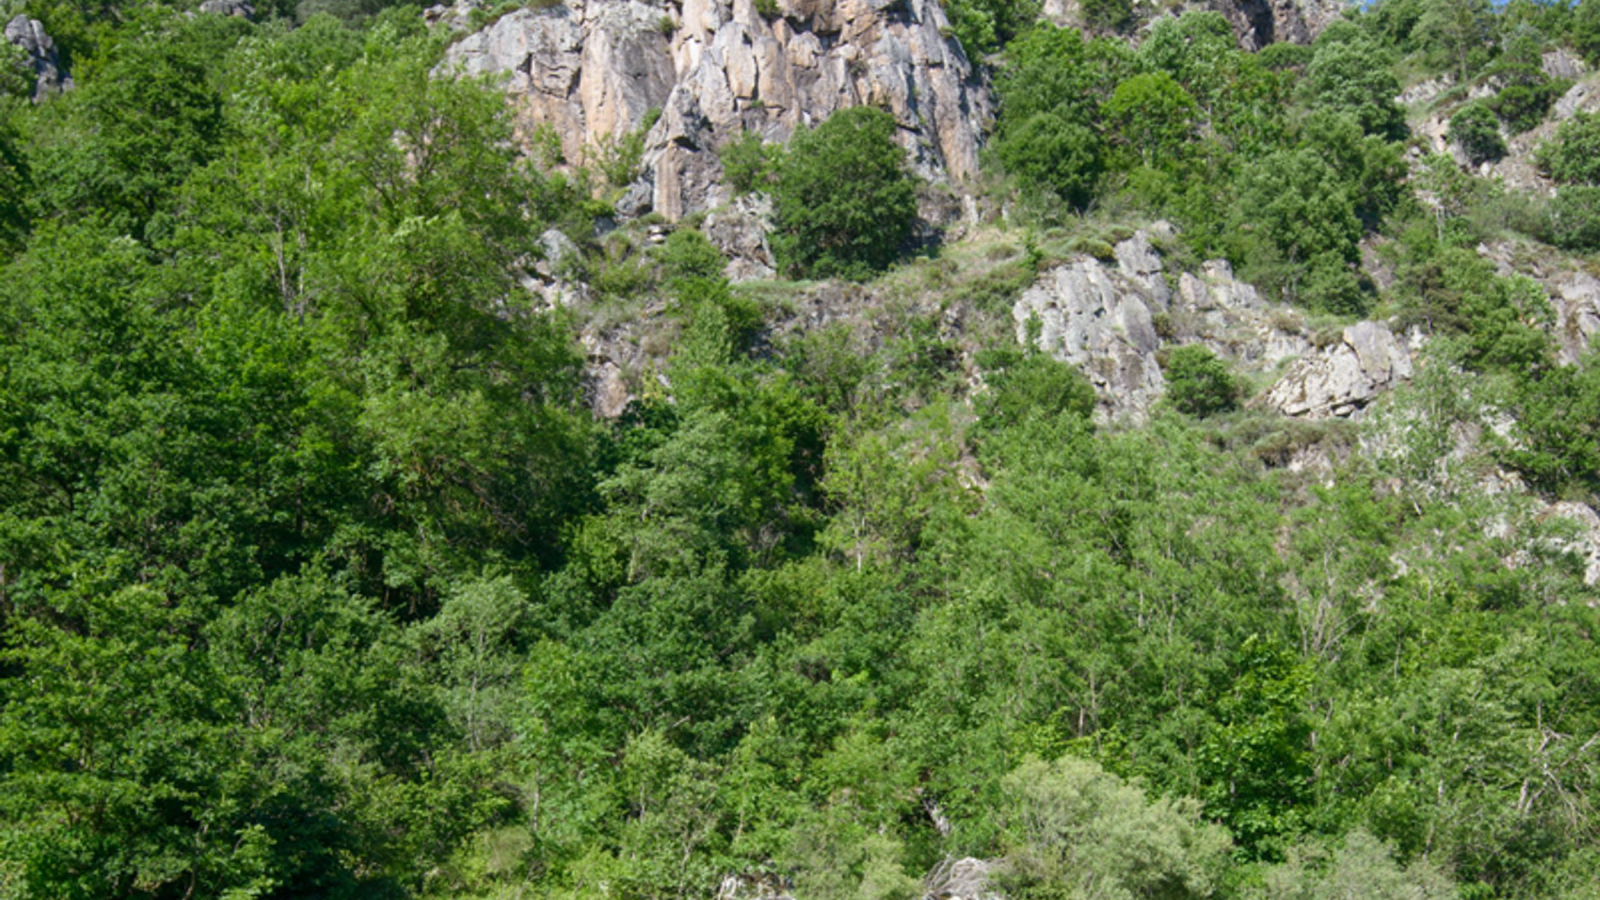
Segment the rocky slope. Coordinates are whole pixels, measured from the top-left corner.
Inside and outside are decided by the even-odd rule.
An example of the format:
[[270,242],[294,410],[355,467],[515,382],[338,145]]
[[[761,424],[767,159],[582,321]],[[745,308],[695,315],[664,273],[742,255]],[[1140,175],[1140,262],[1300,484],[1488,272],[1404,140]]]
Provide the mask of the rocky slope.
[[1410,378],[1414,346],[1380,322],[1358,322],[1330,340],[1313,333],[1294,309],[1264,301],[1253,286],[1236,280],[1226,260],[1207,261],[1197,273],[1168,273],[1150,238],[1165,239],[1171,232],[1159,225],[1117,244],[1110,262],[1084,257],[1050,270],[1017,300],[1013,310],[1019,340],[1034,340],[1040,348],[1081,369],[1098,391],[1105,416],[1115,419],[1142,419],[1166,390],[1159,357],[1163,344],[1203,343],[1247,374],[1276,379],[1256,402],[1294,417],[1353,416],[1386,390]]
[[469,75],[507,76],[506,89],[515,99],[526,138],[541,124],[551,127],[569,161],[581,159],[658,117],[646,136],[641,176],[623,200],[622,211],[635,216],[654,209],[672,221],[727,201],[717,149],[746,130],[780,142],[797,127],[819,123],[837,109],[869,103],[892,112],[917,172],[930,181],[958,181],[975,173],[982,132],[990,118],[990,96],[964,55],[937,0],[777,0],[778,15],[766,16],[749,0],[686,0],[681,4],[632,0],[573,0],[563,5],[516,11],[456,43],[447,61]]
[[34,102],[40,102],[49,95],[71,87],[73,81],[61,63],[60,58],[53,41],[45,31],[41,22],[23,15],[17,15],[6,24],[3,32],[4,40],[21,50],[32,77]]
[[[1346,0],[1190,0],[1181,4],[1134,3],[1146,14],[1159,11],[1177,13],[1191,9],[1216,11],[1226,17],[1238,36],[1242,47],[1256,50],[1271,43],[1285,41],[1307,44],[1328,24],[1341,16],[1349,4]],[[1059,25],[1084,25],[1081,0],[1045,0],[1042,9],[1044,17]]]

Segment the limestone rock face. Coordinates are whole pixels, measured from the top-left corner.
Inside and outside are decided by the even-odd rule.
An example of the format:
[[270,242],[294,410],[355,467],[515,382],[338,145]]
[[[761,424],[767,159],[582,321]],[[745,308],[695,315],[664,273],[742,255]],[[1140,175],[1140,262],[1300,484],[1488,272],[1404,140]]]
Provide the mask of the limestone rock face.
[[770,278],[775,275],[775,262],[767,237],[770,230],[771,203],[757,195],[747,195],[708,214],[702,226],[703,233],[729,260],[724,274],[732,283]]
[[1120,267],[1112,270],[1094,259],[1084,259],[1050,270],[1018,300],[1013,310],[1019,340],[1025,342],[1035,330],[1039,347],[1083,371],[1097,391],[1108,413],[1142,415],[1165,391],[1165,382],[1155,355],[1161,341],[1153,325],[1152,306],[1166,310]]
[[1558,502],[1547,507],[1542,514],[1543,518],[1556,518],[1568,520],[1575,526],[1577,533],[1572,541],[1565,542],[1560,549],[1577,555],[1583,562],[1585,569],[1585,583],[1590,586],[1600,585],[1600,515],[1592,508],[1584,504],[1575,502]]
[[246,0],[205,0],[198,8],[200,13],[242,18],[253,21],[255,14],[254,6]]
[[750,129],[773,141],[785,141],[796,127],[816,125],[840,108],[877,105],[894,116],[916,172],[929,180],[960,180],[976,172],[982,131],[991,116],[990,96],[954,39],[945,37],[949,23],[937,0],[778,0],[779,15],[767,19],[747,0],[568,0],[567,5],[512,13],[454,45],[446,61],[467,74],[505,75],[507,89],[516,99],[525,137],[540,123],[555,129],[567,159],[577,161],[593,148],[641,126],[652,109],[661,114],[647,135],[642,177],[618,207],[633,216],[653,209],[674,220],[728,201],[716,149]]
[[1082,257],[1048,272],[1014,304],[1013,315],[1019,340],[1026,342],[1031,334],[1039,347],[1082,370],[1100,395],[1100,415],[1112,419],[1140,420],[1167,389],[1157,354],[1163,344],[1201,343],[1243,367],[1265,368],[1306,352],[1311,346],[1297,314],[1265,302],[1251,285],[1236,280],[1226,260],[1207,261],[1198,272],[1178,274],[1176,292],[1151,238],[1171,234],[1160,224],[1115,245],[1111,262]]
[[563,155],[573,163],[593,156],[606,141],[640,128],[650,110],[662,107],[675,81],[668,41],[660,26],[665,9],[632,0],[611,0],[515,11],[453,45],[445,61],[467,75],[506,77],[505,88],[515,98],[520,135],[530,140],[536,127],[547,124],[560,139]]
[[[1316,418],[1355,416],[1377,396],[1411,377],[1414,348],[1381,322],[1364,321],[1346,328],[1335,343],[1318,349],[1298,311],[1266,301],[1253,286],[1238,280],[1226,260],[1207,261],[1195,272],[1168,273],[1150,237],[1165,230],[1160,225],[1115,245],[1113,262],[1082,257],[1046,272],[1014,305],[1013,316],[1019,341],[1035,340],[1038,347],[1081,369],[1096,389],[1103,418],[1139,421],[1167,390],[1158,355],[1163,346],[1201,343],[1242,371],[1264,373],[1288,362],[1288,369],[1256,402],[1294,417]],[[1594,313],[1593,325],[1600,328],[1600,313]],[[1600,299],[1600,281],[1595,281],[1595,296]]]
[[1556,315],[1553,335],[1556,341],[1558,362],[1564,365],[1573,365],[1590,348],[1591,340],[1600,329],[1600,280],[1584,271],[1575,271],[1559,277],[1550,285],[1552,305]]
[[19,14],[6,24],[3,34],[6,42],[23,49],[34,77],[33,102],[38,103],[50,95],[71,87],[72,81],[70,76],[61,65],[58,53],[53,41],[45,31],[41,22]]
[[1227,18],[1246,49],[1256,50],[1275,42],[1309,43],[1329,24],[1340,17],[1348,4],[1340,0],[1210,0],[1205,7],[1215,10]]
[[1387,325],[1365,320],[1345,329],[1339,341],[1299,360],[1265,396],[1264,403],[1289,415],[1313,418],[1353,415],[1385,391],[1412,376],[1412,357],[1409,348],[1396,337]]

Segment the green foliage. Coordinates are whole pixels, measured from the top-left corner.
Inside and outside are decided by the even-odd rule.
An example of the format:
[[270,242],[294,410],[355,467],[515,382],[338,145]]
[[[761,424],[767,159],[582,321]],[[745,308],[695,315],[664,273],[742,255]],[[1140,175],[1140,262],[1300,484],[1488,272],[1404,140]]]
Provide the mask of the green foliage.
[[1144,791],[1107,772],[1093,762],[1067,756],[1050,763],[1030,758],[1004,779],[1006,833],[1013,850],[1009,892],[1024,898],[1079,898],[1208,897],[1214,894],[1230,844],[1224,832],[1202,821],[1198,803],[1147,798]]
[[1497,116],[1486,104],[1471,103],[1455,114],[1450,121],[1448,136],[1451,141],[1461,147],[1471,162],[1475,165],[1499,160],[1506,155],[1506,146],[1500,132],[1500,124]]
[[[43,214],[73,216],[88,208],[104,209],[115,227],[139,233],[156,213],[164,195],[215,154],[223,126],[221,99],[207,77],[205,62],[192,43],[172,40],[173,35],[157,31],[117,45],[109,54],[102,75],[72,94],[70,113],[59,140],[50,143],[36,164],[37,201]],[[72,135],[86,133],[98,136],[92,144],[77,140]]]
[[1600,4],[1593,0],[1579,0],[1573,12],[1571,26],[1571,37],[1574,45],[1586,60],[1592,63],[1600,59]]
[[1402,111],[1393,99],[1401,92],[1399,84],[1389,67],[1389,60],[1381,48],[1364,40],[1333,41],[1326,32],[1315,46],[1314,55],[1307,69],[1302,89],[1311,106],[1349,114],[1355,117],[1366,134],[1393,140],[1403,138],[1407,132]]
[[1098,39],[1087,41],[1076,31],[1040,25],[1009,46],[1007,63],[997,77],[996,90],[1001,112],[992,144],[995,159],[1028,191],[1047,191],[1080,208],[1089,203],[1104,168],[1105,141],[1095,128],[1101,104],[1110,98],[1122,76],[1132,68],[1131,56],[1121,45]]
[[11,107],[0,97],[0,261],[4,259],[19,246],[29,226],[25,200],[29,195],[29,170],[20,145],[19,137],[11,123]]
[[1087,418],[1093,411],[1096,401],[1093,389],[1083,377],[1068,365],[1038,353],[1025,354],[1007,350],[986,351],[980,357],[989,391],[976,404],[980,423],[987,429],[1011,428],[1033,417],[1050,418],[1067,415]]
[[1544,80],[1535,84],[1514,83],[1504,88],[1487,103],[1512,134],[1520,134],[1531,130],[1540,124],[1556,101],[1570,87],[1568,82]]
[[1600,115],[1580,111],[1559,127],[1551,140],[1541,145],[1536,152],[1536,159],[1541,169],[1555,181],[1565,184],[1600,185],[1600,119]]
[[1181,149],[1194,135],[1197,110],[1194,100],[1169,74],[1162,72],[1135,76],[1119,84],[1103,108],[1108,123],[1147,168],[1159,160],[1165,164],[1176,161]]
[[946,5],[952,31],[969,57],[975,59],[999,49],[1031,26],[1038,17],[1040,8],[1036,0],[951,0]]
[[[989,6],[1000,104],[992,154],[1009,175],[987,187],[1025,229],[947,247],[873,285],[728,284],[721,254],[687,221],[653,248],[627,225],[596,238],[614,186],[562,165],[553,130],[534,131],[526,159],[499,88],[436,74],[445,43],[412,8],[353,3],[289,26],[126,6],[28,0],[70,57],[78,88],[41,104],[0,104],[0,897],[708,898],[726,883],[817,898],[917,898],[964,858],[995,860],[987,890],[1019,897],[1593,897],[1600,659],[1579,514],[1600,493],[1600,363],[1557,318],[1538,281],[1501,272],[1475,249],[1511,227],[1576,248],[1594,244],[1579,121],[1553,203],[1519,200],[1440,155],[1405,164],[1381,81],[1459,65],[1461,48],[1417,0],[1387,0],[1327,27],[1315,48],[1240,52],[1224,18],[1197,12],[1153,22],[1137,49],[1045,26],[1018,35],[1032,12]],[[1197,344],[1163,349],[1170,397],[1143,422],[1095,423],[1097,370],[1014,343],[1013,300],[1064,247],[1111,261],[1127,226],[1162,215],[1177,225],[1160,246],[1172,276],[1221,255],[1265,288],[1332,316],[1388,315],[1431,336],[1408,378],[1353,421],[1298,421],[1248,407],[1228,366]],[[862,275],[894,258],[914,204],[893,121],[859,109],[799,135],[787,154],[746,135],[724,151],[729,178],[790,200],[785,264]],[[1495,11],[1498,45],[1468,46],[1470,77],[1507,86],[1489,108],[1515,129],[1557,90],[1536,68],[1564,13],[1513,2]],[[548,311],[521,286],[551,228],[578,242],[569,270],[605,301]],[[578,337],[619,345],[631,403],[610,422],[591,414]],[[1492,244],[1519,271],[1565,271],[1548,246],[1513,238]],[[1357,266],[1369,249],[1395,271],[1378,297]],[[1188,333],[1190,310],[1173,307],[1157,328],[1171,341]],[[1484,491],[1484,473],[1513,470],[1528,490]]]
[[1085,21],[1090,27],[1106,31],[1123,32],[1129,29],[1136,21],[1132,0],[1085,0],[1080,9]]
[[1586,185],[1568,185],[1558,188],[1548,208],[1548,240],[1562,249],[1579,252],[1589,252],[1600,249],[1600,186]]
[[916,214],[915,192],[903,150],[894,142],[895,124],[890,114],[865,106],[839,111],[817,128],[798,130],[778,165],[773,185],[774,211],[773,247],[782,268],[798,274],[862,278],[889,265],[902,253]]
[[608,134],[594,150],[594,165],[612,188],[622,188],[630,184],[639,176],[645,137],[660,115],[660,109],[651,109],[638,128],[625,132]]
[[745,131],[736,139],[724,145],[719,152],[725,180],[739,195],[762,189],[769,183],[775,164],[780,157],[778,147],[765,144],[758,133]]
[[1464,82],[1472,71],[1488,57],[1498,23],[1489,0],[1421,0],[1419,14],[1411,34],[1424,48],[1448,60],[1458,80]]
[[1165,367],[1169,398],[1178,409],[1188,414],[1201,418],[1233,409],[1237,403],[1239,386],[1223,361],[1219,360],[1211,350],[1203,345],[1191,344],[1175,348],[1170,352]]
[[1439,867],[1423,857],[1403,866],[1395,861],[1392,849],[1363,830],[1351,831],[1331,853],[1319,844],[1291,848],[1285,862],[1270,869],[1264,874],[1257,896],[1265,900],[1320,900],[1328,898],[1361,896],[1381,900],[1449,900],[1458,896],[1457,888]]

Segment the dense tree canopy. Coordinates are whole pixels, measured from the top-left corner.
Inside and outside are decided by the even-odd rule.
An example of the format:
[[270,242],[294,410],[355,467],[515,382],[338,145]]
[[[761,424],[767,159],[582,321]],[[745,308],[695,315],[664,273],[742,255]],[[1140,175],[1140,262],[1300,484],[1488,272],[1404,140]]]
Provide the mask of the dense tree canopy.
[[[971,858],[1008,898],[1591,900],[1600,863],[1600,620],[1579,511],[1600,499],[1600,360],[1551,284],[1580,277],[1600,244],[1600,118],[1549,115],[1565,84],[1542,72],[1546,49],[1596,50],[1597,5],[1379,0],[1302,45],[1246,52],[1224,16],[1104,0],[1081,4],[1090,34],[1041,22],[1033,3],[952,1],[952,35],[993,77],[996,105],[982,177],[965,186],[978,217],[916,247],[918,203],[950,199],[913,178],[895,118],[868,105],[844,109],[784,144],[757,130],[717,137],[729,192],[768,196],[779,275],[867,282],[733,284],[714,219],[620,216],[616,178],[536,152],[498,87],[439,70],[449,31],[381,0],[260,3],[254,22],[165,5],[26,0],[73,68],[76,88],[34,104],[27,80],[0,58],[0,898],[709,898],[732,882],[814,900],[919,898]],[[1052,354],[1012,302],[1050,266],[1100,263],[1174,294],[1205,292],[1227,266],[1258,287],[1289,350],[1266,363],[1184,335],[1187,299],[1110,329],[1118,342],[1156,337],[1163,397],[1142,420],[1108,419],[1095,367]],[[1285,418],[1263,405],[1266,378],[1340,343],[1358,317],[1381,319],[1417,351],[1410,378],[1348,420]],[[1518,194],[1476,172],[1529,130],[1556,195]],[[1411,141],[1400,86],[1450,79],[1409,121],[1447,123],[1468,164]],[[592,358],[607,340],[633,354],[620,406]],[[1117,261],[1137,227],[1153,238],[1160,273]]]

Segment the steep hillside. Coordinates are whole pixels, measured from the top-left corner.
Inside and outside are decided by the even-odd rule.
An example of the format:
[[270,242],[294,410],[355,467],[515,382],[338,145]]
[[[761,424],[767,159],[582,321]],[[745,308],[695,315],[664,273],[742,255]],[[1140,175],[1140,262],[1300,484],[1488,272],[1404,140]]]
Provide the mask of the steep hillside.
[[423,10],[382,0],[0,1],[0,640],[0,900],[402,900],[1600,900],[1600,75],[1600,2],[1241,0],[464,0]]

